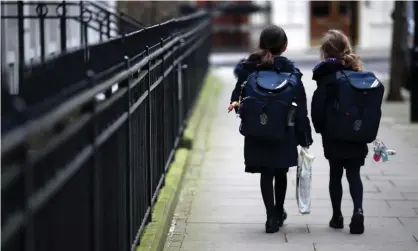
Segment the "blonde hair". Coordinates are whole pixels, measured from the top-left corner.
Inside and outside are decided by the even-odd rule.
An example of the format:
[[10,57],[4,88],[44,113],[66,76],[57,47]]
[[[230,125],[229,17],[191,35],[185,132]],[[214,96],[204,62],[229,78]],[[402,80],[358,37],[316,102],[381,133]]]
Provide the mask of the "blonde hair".
[[321,52],[323,59],[331,58],[335,58],[341,60],[344,66],[349,67],[356,71],[362,70],[361,62],[360,57],[353,53],[351,44],[347,36],[342,32],[338,30],[330,30],[324,35],[321,47]]

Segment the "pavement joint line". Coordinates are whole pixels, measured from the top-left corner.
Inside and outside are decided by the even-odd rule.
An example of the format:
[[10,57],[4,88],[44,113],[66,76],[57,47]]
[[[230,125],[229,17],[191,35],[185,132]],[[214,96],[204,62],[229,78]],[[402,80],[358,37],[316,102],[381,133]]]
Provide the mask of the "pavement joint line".
[[388,182],[394,186],[395,188],[396,186],[396,185],[392,180],[388,180]]
[[399,222],[403,227],[404,225],[402,221],[401,221],[399,217],[396,217]]
[[287,237],[287,233],[285,231],[284,235],[285,243],[288,243],[289,242]]

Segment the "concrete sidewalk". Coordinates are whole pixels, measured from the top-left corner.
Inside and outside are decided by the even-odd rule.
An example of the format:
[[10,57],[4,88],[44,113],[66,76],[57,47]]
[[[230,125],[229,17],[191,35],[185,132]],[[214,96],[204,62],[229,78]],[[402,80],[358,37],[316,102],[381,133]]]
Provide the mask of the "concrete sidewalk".
[[[197,141],[184,186],[166,244],[165,251],[201,251],[205,250],[222,251],[277,250],[356,251],[368,250],[391,251],[418,251],[418,158],[413,156],[418,154],[418,126],[409,126],[406,120],[407,105],[385,105],[381,128],[379,136],[391,148],[396,149],[398,154],[388,163],[374,163],[370,155],[367,159],[366,165],[362,170],[364,188],[365,234],[358,236],[350,235],[348,226],[352,211],[352,204],[346,180],[343,181],[344,187],[343,212],[345,216],[345,227],[342,231],[330,229],[327,225],[332,213],[328,190],[328,163],[323,156],[320,135],[314,135],[315,144],[310,149],[317,156],[314,165],[312,191],[312,215],[303,216],[298,213],[295,198],[295,168],[288,173],[288,191],[285,207],[289,215],[284,227],[276,234],[264,234],[265,212],[259,186],[259,174],[244,174],[243,155],[243,138],[238,131],[239,120],[232,114],[227,114],[226,109],[235,80],[231,68],[218,68],[214,73],[223,80],[225,86],[219,100],[215,100],[211,103],[218,112],[216,117],[210,119],[208,138]],[[309,103],[314,89],[314,84],[311,80],[310,69],[302,69],[306,73],[304,81]]]

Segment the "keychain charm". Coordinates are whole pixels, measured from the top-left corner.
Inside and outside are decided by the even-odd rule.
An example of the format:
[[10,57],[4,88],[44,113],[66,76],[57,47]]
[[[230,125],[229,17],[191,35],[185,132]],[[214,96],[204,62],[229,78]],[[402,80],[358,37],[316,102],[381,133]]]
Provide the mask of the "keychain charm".
[[373,158],[375,162],[380,162],[378,161],[382,160],[382,162],[386,162],[390,160],[389,157],[391,155],[396,155],[396,151],[388,149],[385,144],[381,141],[377,139],[373,142],[373,147],[374,153]]

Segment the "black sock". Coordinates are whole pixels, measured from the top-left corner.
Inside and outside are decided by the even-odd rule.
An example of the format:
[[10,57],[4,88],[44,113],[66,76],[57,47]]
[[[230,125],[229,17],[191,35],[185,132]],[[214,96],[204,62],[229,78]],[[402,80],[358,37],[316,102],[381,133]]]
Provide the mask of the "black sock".
[[341,181],[344,169],[342,163],[341,163],[337,161],[330,161],[330,172],[329,191],[331,199],[331,202],[333,210],[333,216],[336,217],[342,215],[341,210],[341,204],[343,193],[342,185]]
[[363,187],[360,174],[360,166],[348,166],[346,169],[346,174],[349,185],[350,190],[350,194],[352,198],[354,207],[353,213],[363,213]]
[[260,179],[260,186],[263,200],[265,205],[266,211],[268,216],[271,216],[275,214],[274,196],[273,187],[273,174],[269,173],[262,173]]
[[288,168],[284,169],[279,169],[275,171],[275,196],[276,204],[275,202],[276,209],[278,214],[283,214],[284,205],[287,188],[287,176]]

